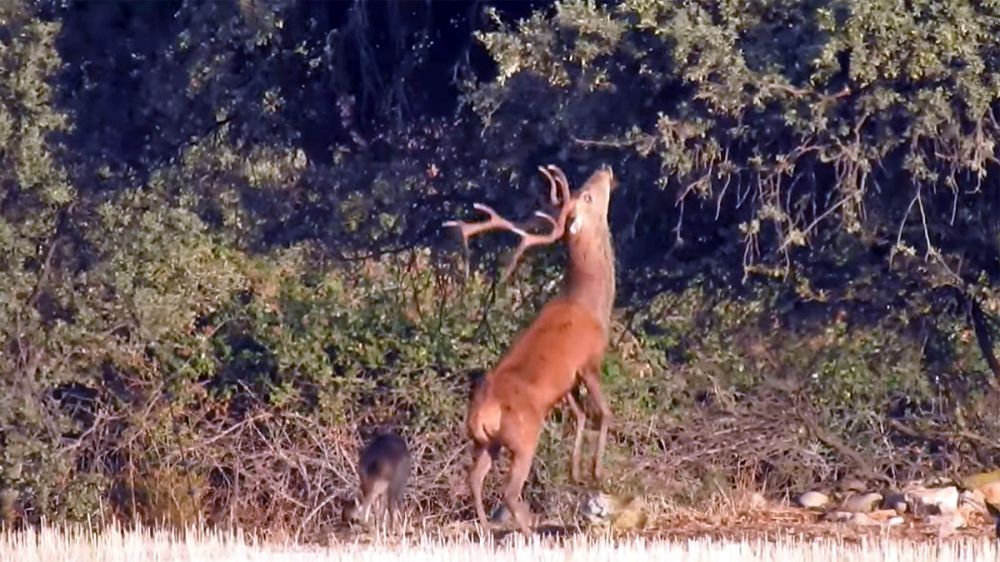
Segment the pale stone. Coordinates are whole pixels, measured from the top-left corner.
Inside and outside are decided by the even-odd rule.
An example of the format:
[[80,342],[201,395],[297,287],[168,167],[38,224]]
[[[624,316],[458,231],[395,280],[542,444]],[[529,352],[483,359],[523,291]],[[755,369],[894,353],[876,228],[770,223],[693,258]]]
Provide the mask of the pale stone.
[[797,503],[802,507],[810,509],[815,509],[825,507],[829,502],[829,497],[824,493],[816,491],[807,491],[799,496],[797,499]]
[[985,512],[986,508],[983,495],[977,491],[964,490],[960,495],[958,504],[960,509],[968,509],[974,511]]
[[918,515],[931,515],[949,513],[957,510],[959,494],[957,487],[951,486],[940,488],[925,488],[921,486],[909,489],[905,492],[914,513]]
[[849,496],[842,502],[842,510],[851,512],[862,513],[867,513],[872,511],[875,507],[884,498],[878,493],[873,492],[869,493],[857,493]]
[[585,499],[580,508],[580,514],[586,519],[589,524],[597,526],[610,526],[617,530],[628,530],[646,527],[649,517],[649,510],[643,498],[638,496],[626,496],[620,497],[604,493],[589,496]]
[[768,503],[767,499],[759,492],[754,492],[749,498],[750,509],[763,509],[767,507]]
[[928,518],[928,523],[937,527],[937,533],[939,537],[946,537],[951,535],[956,530],[966,526],[967,523],[965,517],[957,511],[953,511],[938,515],[933,515]]

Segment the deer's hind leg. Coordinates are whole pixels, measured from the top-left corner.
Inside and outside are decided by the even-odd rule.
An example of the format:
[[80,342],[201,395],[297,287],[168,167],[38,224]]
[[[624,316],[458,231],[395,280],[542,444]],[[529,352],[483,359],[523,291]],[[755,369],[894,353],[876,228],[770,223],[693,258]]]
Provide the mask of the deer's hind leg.
[[402,520],[401,508],[406,484],[409,476],[410,468],[410,459],[408,456],[403,458],[397,467],[390,482],[386,496],[387,496],[390,524],[394,530],[398,527]]
[[484,481],[492,465],[492,456],[489,446],[476,443],[473,450],[473,462],[468,473],[468,484],[473,500],[474,505],[479,522],[484,530],[489,528],[488,521],[483,504],[482,490]]
[[514,519],[523,535],[530,536],[531,513],[526,503],[521,498],[522,491],[530,470],[537,445],[540,431],[540,422],[534,432],[525,432],[518,444],[511,448],[512,460],[504,493],[504,502]]

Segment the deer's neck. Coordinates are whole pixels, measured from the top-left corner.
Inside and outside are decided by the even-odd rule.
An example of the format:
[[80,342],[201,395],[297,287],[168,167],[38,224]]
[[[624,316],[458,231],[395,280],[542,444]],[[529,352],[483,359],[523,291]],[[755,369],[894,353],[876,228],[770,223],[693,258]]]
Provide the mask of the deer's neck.
[[611,314],[614,303],[616,287],[614,254],[609,230],[605,227],[598,232],[582,234],[568,239],[569,262],[563,288],[563,295],[592,311],[601,324],[607,337],[610,333]]

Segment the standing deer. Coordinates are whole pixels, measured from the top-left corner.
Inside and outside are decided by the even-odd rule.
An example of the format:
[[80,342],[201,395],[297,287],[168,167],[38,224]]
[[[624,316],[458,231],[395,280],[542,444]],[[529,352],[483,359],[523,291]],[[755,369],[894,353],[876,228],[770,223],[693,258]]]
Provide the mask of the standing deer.
[[[579,191],[562,207],[574,215],[569,227],[570,235],[565,237],[569,260],[563,282],[561,295],[588,308],[599,318],[607,340],[610,336],[611,314],[616,292],[614,255],[608,218],[610,194],[614,186],[613,174],[609,167],[604,166],[593,174]],[[578,374],[597,409],[599,432],[592,473],[595,480],[600,479],[607,432],[611,422],[611,413],[600,387],[599,372]],[[468,223],[449,221],[444,225],[459,227],[464,245],[468,247],[468,239],[480,233],[492,230],[510,230],[525,239],[526,233],[485,205],[476,204],[475,208],[489,215],[490,219],[479,223]],[[586,421],[585,413],[570,393],[565,400],[576,418],[576,429],[572,456],[571,475],[574,481],[580,482],[580,454]],[[533,239],[517,248],[503,274],[503,279],[509,278],[523,252],[530,246],[549,244],[562,238],[565,232],[565,225],[559,226],[547,213],[535,213],[553,224],[553,231],[547,236]],[[539,169],[550,181],[550,199],[553,206],[558,206],[560,191],[568,184],[565,174],[556,166]]]
[[591,398],[598,405],[600,432],[593,468],[594,477],[598,478],[611,413],[600,389],[600,367],[609,341],[611,308],[614,300],[614,264],[607,213],[613,179],[611,170],[605,166],[595,172],[575,196],[571,196],[566,177],[558,167],[539,168],[550,182],[550,198],[555,205],[561,203],[558,219],[541,212],[535,213],[550,222],[553,229],[546,235],[531,234],[505,219],[488,206],[476,204],[477,209],[489,215],[489,220],[477,223],[449,221],[444,225],[459,227],[465,245],[470,237],[489,230],[504,229],[519,234],[521,241],[504,273],[506,279],[527,247],[552,243],[563,237],[570,217],[568,244],[570,263],[561,293],[544,306],[536,319],[515,341],[496,367],[488,373],[474,390],[466,421],[467,430],[474,443],[473,464],[469,472],[469,484],[480,523],[486,528],[487,522],[482,502],[482,483],[501,446],[510,450],[513,458],[503,500],[524,534],[529,534],[527,508],[519,498],[529,471],[543,422],[555,405],[564,398],[578,419],[572,464],[573,478],[579,481],[579,454],[586,417],[570,392],[582,381]]
[[[605,345],[609,342],[611,318],[616,289],[614,254],[608,218],[608,211],[614,180],[611,169],[605,166],[593,173],[573,198],[573,218],[566,241],[569,259],[561,295],[570,300],[590,309],[601,323]],[[602,461],[612,414],[600,388],[600,363],[594,370],[577,373],[596,409],[599,434],[592,469],[594,481],[602,477]],[[576,428],[572,458],[571,477],[580,483],[580,453],[586,421],[585,414],[570,393],[566,401],[576,417]],[[549,167],[561,184],[567,184],[566,177],[558,167]],[[550,190],[550,198],[555,204],[555,185]]]
[[365,446],[360,455],[358,467],[362,496],[360,504],[355,500],[344,506],[343,517],[346,522],[360,521],[367,523],[373,504],[380,499],[380,511],[387,512],[394,524],[396,515],[410,471],[410,456],[405,440],[399,436],[388,432],[376,436]]

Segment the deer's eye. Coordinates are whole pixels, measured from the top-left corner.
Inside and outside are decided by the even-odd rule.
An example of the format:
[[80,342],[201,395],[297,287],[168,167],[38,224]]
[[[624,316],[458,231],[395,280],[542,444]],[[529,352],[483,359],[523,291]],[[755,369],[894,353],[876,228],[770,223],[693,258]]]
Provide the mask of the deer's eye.
[[584,197],[584,201],[589,204],[592,203],[592,195],[589,193],[585,193],[583,199]]

